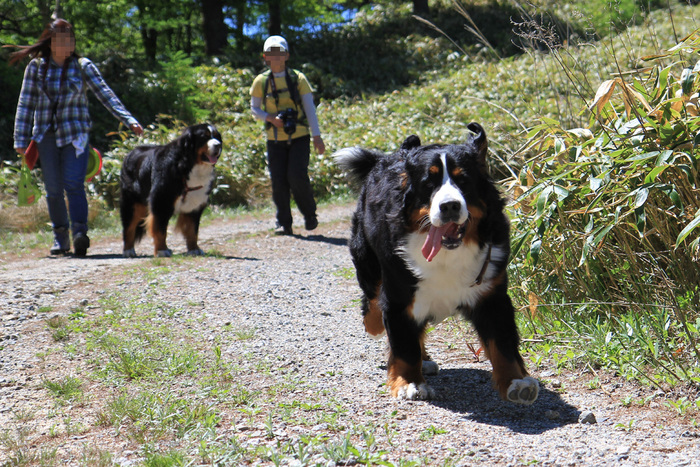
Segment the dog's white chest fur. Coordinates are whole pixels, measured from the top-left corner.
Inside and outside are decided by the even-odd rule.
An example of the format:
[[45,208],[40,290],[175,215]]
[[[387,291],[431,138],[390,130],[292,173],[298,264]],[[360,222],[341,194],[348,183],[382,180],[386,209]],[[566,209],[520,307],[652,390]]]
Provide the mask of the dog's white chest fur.
[[175,209],[175,213],[184,212],[191,212],[199,209],[207,203],[209,187],[212,181],[214,174],[214,166],[211,164],[196,164],[190,173],[187,182],[187,191],[176,200]]
[[489,247],[479,248],[477,244],[462,245],[453,250],[441,249],[432,261],[428,262],[422,254],[421,250],[427,234],[414,233],[409,235],[407,243],[400,252],[410,269],[419,278],[412,313],[417,324],[428,320],[437,324],[449,316],[457,315],[459,306],[474,307],[479,301],[492,287],[491,283],[497,272],[494,262],[499,262],[505,259],[505,251],[497,245],[492,245],[491,260],[483,275],[481,285],[474,284],[486,261]]

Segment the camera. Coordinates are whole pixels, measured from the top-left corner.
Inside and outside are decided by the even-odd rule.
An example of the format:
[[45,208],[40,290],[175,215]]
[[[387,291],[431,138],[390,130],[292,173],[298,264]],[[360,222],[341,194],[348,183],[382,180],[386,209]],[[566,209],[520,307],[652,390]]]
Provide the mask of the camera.
[[276,116],[283,121],[283,129],[286,134],[291,136],[296,131],[297,121],[296,121],[298,113],[296,109],[288,108],[279,112]]

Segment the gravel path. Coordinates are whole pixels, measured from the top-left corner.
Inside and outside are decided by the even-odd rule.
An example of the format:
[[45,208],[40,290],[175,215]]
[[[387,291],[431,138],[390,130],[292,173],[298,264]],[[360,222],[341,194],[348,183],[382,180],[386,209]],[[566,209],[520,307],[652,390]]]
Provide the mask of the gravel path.
[[[384,451],[380,459],[392,464],[414,459],[429,465],[648,465],[700,465],[700,432],[693,422],[677,416],[664,404],[664,395],[600,373],[598,385],[590,383],[595,375],[575,369],[558,373],[547,367],[531,373],[543,383],[539,400],[529,408],[503,403],[490,386],[490,363],[476,360],[462,339],[473,340],[467,326],[451,320],[440,325],[430,335],[427,348],[442,370],[428,381],[436,391],[436,400],[422,402],[396,401],[384,390],[386,343],[365,336],[359,315],[359,290],[355,283],[347,242],[352,205],[322,208],[319,229],[311,234],[295,226],[299,234],[291,238],[271,235],[269,219],[246,216],[201,227],[202,249],[216,254],[201,258],[174,258],[157,262],[144,256],[130,260],[120,258],[121,244],[115,239],[95,242],[87,259],[45,257],[41,252],[18,259],[4,253],[0,260],[0,433],[17,429],[19,414],[30,412],[36,415],[26,422],[29,438],[39,442],[47,437],[51,404],[39,381],[71,372],[81,361],[39,358],[61,345],[51,339],[45,324],[47,306],[51,315],[67,315],[77,306],[86,307],[92,314],[108,312],[95,305],[101,296],[117,291],[136,298],[157,287],[158,298],[182,310],[169,325],[176,327],[196,327],[199,343],[205,347],[221,343],[222,358],[234,360],[248,354],[252,363],[269,362],[265,375],[253,372],[236,382],[254,390],[285,379],[300,382],[278,397],[296,401],[325,397],[343,409],[344,425],[375,427],[375,449]],[[118,465],[137,465],[142,459],[121,434],[93,426],[97,400],[70,415],[85,418],[88,429],[79,436],[58,437],[58,464],[69,465],[86,441],[110,451]],[[232,410],[225,417],[220,436],[243,437],[246,443],[266,443],[262,426]],[[275,426],[275,442],[323,433],[328,426],[287,423]],[[11,465],[16,451],[0,442],[0,465]],[[159,266],[162,270],[148,282],[133,270]],[[227,327],[251,332],[247,339],[232,339],[222,331]],[[177,255],[183,251],[182,239],[172,239],[171,246]],[[624,399],[649,400],[644,406],[623,404]],[[149,239],[137,251],[144,255],[151,249]],[[318,457],[309,464],[336,465]]]

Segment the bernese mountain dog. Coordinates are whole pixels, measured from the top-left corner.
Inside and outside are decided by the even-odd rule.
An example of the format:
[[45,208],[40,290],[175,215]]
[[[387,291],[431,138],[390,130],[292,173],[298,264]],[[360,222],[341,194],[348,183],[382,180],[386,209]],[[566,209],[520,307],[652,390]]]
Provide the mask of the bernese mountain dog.
[[514,315],[515,311],[508,293],[506,269],[510,251],[509,221],[504,212],[504,202],[498,190],[487,174],[486,159],[488,142],[484,129],[476,122],[467,125],[472,134],[464,144],[422,146],[418,136],[409,136],[395,153],[390,155],[357,147],[339,150],[333,157],[360,190],[357,207],[352,219],[350,250],[363,297],[362,312],[365,330],[376,337],[387,334],[389,346],[388,387],[392,396],[403,399],[428,399],[434,397],[434,390],[427,385],[423,375],[437,374],[438,365],[430,359],[425,349],[426,327],[458,313],[473,323],[493,368],[492,382],[503,399],[521,404],[532,404],[540,392],[537,380],[529,376],[519,351],[519,337]]
[[177,139],[165,145],[144,145],[136,147],[124,158],[120,180],[121,195],[120,212],[123,230],[123,257],[136,257],[135,245],[148,230],[154,241],[154,256],[159,257],[169,257],[173,254],[166,244],[167,228],[172,215],[178,214],[176,229],[185,237],[188,255],[204,255],[198,244],[198,235],[201,216],[207,204],[215,177],[214,169],[222,150],[222,137],[214,126],[207,124],[188,126]]

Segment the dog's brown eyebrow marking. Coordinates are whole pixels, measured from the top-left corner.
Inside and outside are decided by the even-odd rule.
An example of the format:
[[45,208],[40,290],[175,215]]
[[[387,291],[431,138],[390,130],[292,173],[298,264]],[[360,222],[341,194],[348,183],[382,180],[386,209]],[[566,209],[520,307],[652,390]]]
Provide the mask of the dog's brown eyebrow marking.
[[437,165],[433,165],[429,168],[429,172],[432,174],[438,174],[440,169],[439,168]]
[[458,167],[455,167],[452,172],[452,175],[456,177],[461,175],[463,172],[462,168]]
[[408,176],[406,172],[402,172],[399,176],[401,183],[401,188],[404,189],[407,187],[408,181]]

